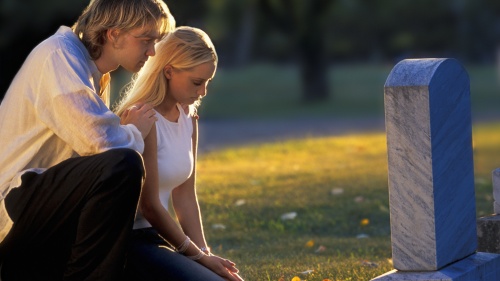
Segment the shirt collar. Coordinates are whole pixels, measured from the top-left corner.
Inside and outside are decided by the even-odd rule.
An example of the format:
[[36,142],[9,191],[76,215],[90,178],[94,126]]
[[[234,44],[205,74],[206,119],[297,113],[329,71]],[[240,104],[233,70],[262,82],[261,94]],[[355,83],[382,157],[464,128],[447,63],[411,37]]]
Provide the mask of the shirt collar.
[[85,56],[87,58],[89,67],[93,77],[96,81],[100,81],[101,78],[103,74],[99,71],[94,61],[91,57],[88,51],[77,35],[76,35],[70,27],[66,26],[60,26],[57,32],[57,34],[59,34],[67,38],[73,42]]

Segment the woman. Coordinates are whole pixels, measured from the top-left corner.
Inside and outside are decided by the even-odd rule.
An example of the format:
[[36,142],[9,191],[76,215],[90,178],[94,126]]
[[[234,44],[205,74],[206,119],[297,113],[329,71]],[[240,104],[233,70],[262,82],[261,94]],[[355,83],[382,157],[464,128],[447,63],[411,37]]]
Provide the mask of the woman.
[[[207,86],[214,76],[218,60],[215,49],[209,37],[201,30],[190,27],[178,27],[156,45],[156,56],[147,61],[143,68],[134,78],[117,110],[117,115],[124,115],[138,103],[151,103],[156,111],[157,119],[156,130],[152,130],[145,140],[144,160],[147,174],[139,205],[139,210],[134,226],[134,238],[128,253],[127,272],[137,280],[242,280],[233,262],[211,254],[205,239],[196,195],[195,182],[197,138],[197,118],[196,111],[201,99],[207,92]],[[167,210],[170,195],[179,223],[178,225]]]

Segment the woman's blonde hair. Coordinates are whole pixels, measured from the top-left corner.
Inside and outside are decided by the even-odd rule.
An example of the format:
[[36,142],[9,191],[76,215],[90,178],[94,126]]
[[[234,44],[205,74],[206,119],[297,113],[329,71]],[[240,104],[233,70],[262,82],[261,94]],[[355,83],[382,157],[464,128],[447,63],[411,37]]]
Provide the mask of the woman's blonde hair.
[[[182,26],[177,28],[167,36],[155,45],[156,55],[148,60],[140,71],[134,75],[132,81],[124,91],[123,97],[115,109],[117,115],[121,115],[126,109],[139,102],[143,102],[150,103],[154,106],[160,105],[167,93],[167,89],[168,81],[163,72],[166,65],[170,65],[175,69],[182,70],[186,70],[207,62],[212,62],[217,66],[218,58],[213,43],[205,32],[197,28]],[[194,115],[199,104],[199,102],[189,106],[189,114]]]
[[73,30],[82,41],[86,47],[92,59],[96,60],[101,56],[107,30],[113,28],[126,31],[136,28],[140,28],[152,24],[156,24],[160,31],[161,36],[163,36],[175,28],[175,19],[171,14],[166,4],[161,0],[92,0],[72,27]]

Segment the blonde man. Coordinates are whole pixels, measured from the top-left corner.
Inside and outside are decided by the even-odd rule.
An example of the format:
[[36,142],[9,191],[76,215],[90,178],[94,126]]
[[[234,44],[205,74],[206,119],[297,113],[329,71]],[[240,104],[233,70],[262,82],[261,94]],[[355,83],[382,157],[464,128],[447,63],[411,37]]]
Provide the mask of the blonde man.
[[92,0],[72,28],[61,26],[57,32],[34,48],[13,80],[0,106],[0,259],[2,280],[121,280],[127,242],[129,238],[144,174],[142,156],[144,141],[156,119],[151,105],[139,104],[125,113],[121,120],[109,110],[109,73],[120,66],[136,73],[155,52],[154,43],[175,27],[175,22],[166,5],[160,0]]

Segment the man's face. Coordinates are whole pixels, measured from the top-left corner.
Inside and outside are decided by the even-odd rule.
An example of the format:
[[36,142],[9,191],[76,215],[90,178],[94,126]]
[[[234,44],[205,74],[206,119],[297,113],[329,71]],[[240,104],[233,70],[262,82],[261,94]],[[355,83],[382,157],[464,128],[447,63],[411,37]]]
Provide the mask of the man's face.
[[133,72],[138,72],[142,67],[149,57],[155,55],[155,44],[159,39],[160,35],[155,24],[143,27],[133,29],[129,31],[122,31],[119,36],[115,44],[115,52],[114,56],[117,63],[127,70]]

